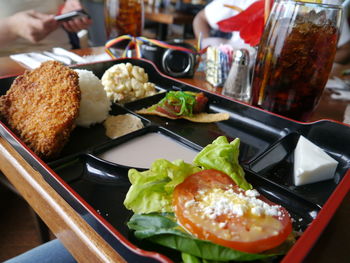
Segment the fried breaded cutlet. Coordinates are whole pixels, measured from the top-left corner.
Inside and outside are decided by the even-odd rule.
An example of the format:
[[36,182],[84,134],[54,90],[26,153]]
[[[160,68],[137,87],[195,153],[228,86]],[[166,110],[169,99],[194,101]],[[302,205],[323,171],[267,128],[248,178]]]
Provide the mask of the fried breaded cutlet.
[[0,98],[0,113],[4,122],[20,137],[23,142],[29,146],[37,155],[46,159],[52,158],[58,155],[68,140],[71,132],[75,126],[75,120],[78,116],[81,95],[79,85],[79,78],[77,73],[73,70],[55,61],[44,62],[39,68],[32,71],[27,71],[22,75],[17,77],[6,94]]

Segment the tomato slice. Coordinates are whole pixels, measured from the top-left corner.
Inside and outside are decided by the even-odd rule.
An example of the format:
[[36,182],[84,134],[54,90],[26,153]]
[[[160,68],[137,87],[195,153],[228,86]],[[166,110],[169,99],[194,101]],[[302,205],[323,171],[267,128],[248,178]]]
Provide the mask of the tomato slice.
[[157,111],[164,114],[174,118],[178,118],[179,117],[168,108],[164,106],[163,107],[159,106],[157,106],[156,108],[156,112]]
[[229,176],[216,170],[203,170],[188,177],[180,184],[175,189],[173,195],[173,202],[177,219],[183,227],[199,239],[208,240],[221,245],[237,250],[250,253],[258,253],[275,247],[284,242],[292,230],[291,220],[288,212],[284,208],[273,203],[262,196],[255,190],[251,190],[245,191],[237,186]]
[[196,101],[194,105],[193,112],[194,113],[200,113],[204,111],[207,103],[208,102],[208,98],[204,95],[205,94],[201,92],[196,95]]

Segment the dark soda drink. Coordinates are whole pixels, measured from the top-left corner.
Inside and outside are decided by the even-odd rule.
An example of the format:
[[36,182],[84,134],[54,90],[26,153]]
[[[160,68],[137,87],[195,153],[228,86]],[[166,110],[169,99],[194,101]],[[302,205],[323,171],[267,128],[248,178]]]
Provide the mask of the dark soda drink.
[[293,20],[288,18],[278,19],[271,18],[269,23],[266,28],[261,41],[258,52],[255,66],[252,87],[252,104],[272,112],[300,121],[307,121],[318,102],[328,79],[332,66],[335,54],[339,32],[339,26],[331,19],[327,18],[325,11],[312,11],[306,14],[294,12]]
[[105,21],[106,33],[108,38],[112,38],[123,35],[141,36],[142,32],[143,24],[143,0],[105,0]]

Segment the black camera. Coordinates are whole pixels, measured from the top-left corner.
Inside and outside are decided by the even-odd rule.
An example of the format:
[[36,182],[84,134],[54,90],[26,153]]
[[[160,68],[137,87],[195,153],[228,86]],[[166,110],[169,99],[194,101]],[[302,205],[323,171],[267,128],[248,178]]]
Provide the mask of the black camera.
[[145,43],[141,45],[141,49],[142,57],[151,61],[155,63],[159,70],[168,75],[177,78],[182,78],[193,77],[197,60],[196,49],[191,45],[180,40],[175,40],[171,42],[167,42],[168,45],[183,47],[190,50],[194,52],[194,53],[182,51],[174,49],[169,49],[157,46],[151,43]]

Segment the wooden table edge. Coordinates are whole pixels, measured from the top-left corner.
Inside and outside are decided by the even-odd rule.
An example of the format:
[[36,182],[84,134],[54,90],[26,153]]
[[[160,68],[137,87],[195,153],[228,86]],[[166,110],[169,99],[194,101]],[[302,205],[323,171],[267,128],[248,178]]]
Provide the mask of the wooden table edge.
[[126,262],[79,214],[44,180],[40,173],[28,164],[22,157],[4,138],[0,137],[0,169],[22,196],[42,219],[78,262]]

